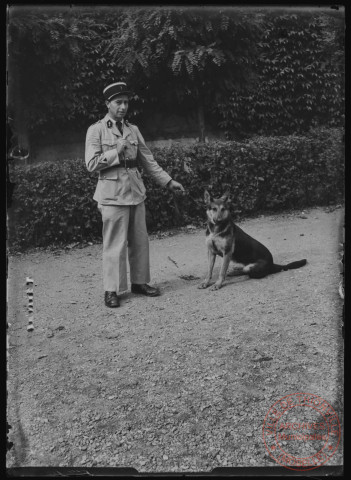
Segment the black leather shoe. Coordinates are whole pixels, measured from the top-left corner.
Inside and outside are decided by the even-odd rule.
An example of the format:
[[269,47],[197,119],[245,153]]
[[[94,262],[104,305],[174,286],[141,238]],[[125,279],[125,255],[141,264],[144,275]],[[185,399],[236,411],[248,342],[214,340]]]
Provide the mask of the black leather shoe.
[[118,298],[116,292],[106,291],[105,294],[105,304],[106,306],[111,308],[115,308],[120,306],[120,303]]
[[146,284],[132,284],[131,287],[131,292],[133,293],[142,294],[148,296],[152,296],[152,297],[161,295],[160,294],[160,290],[158,288],[152,287]]

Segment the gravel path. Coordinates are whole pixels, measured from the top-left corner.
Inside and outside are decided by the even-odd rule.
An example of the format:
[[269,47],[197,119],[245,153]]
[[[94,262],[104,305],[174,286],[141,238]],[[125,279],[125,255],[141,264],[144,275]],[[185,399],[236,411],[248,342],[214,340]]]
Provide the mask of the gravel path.
[[[262,424],[269,409],[280,397],[297,392],[308,392],[321,396],[333,406],[342,422],[343,362],[343,345],[341,331],[342,301],[338,293],[340,277],[340,233],[343,220],[343,209],[315,209],[256,218],[241,222],[239,226],[270,248],[277,264],[307,258],[308,263],[305,267],[256,280],[245,277],[229,277],[221,291],[198,290],[197,285],[206,273],[206,255],[203,230],[189,227],[182,232],[151,238],[152,282],[161,288],[162,296],[155,299],[124,293],[120,309],[107,309],[103,304],[100,244],[49,252],[42,250],[11,257],[9,263],[8,318],[9,326],[8,420],[12,427],[9,438],[15,444],[7,455],[7,467],[40,466],[116,466],[133,467],[141,471],[208,471],[217,466],[253,466],[276,465],[265,448],[262,438]],[[34,332],[27,332],[27,313],[26,276],[34,279]],[[328,464],[335,465],[343,463],[341,445]]]

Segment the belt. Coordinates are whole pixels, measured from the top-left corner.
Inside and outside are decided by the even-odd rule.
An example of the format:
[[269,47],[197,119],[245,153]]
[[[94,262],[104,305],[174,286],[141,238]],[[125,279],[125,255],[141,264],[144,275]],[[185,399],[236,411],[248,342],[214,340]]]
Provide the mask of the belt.
[[137,160],[130,160],[122,159],[120,164],[116,165],[117,168],[136,168],[138,167],[138,163]]

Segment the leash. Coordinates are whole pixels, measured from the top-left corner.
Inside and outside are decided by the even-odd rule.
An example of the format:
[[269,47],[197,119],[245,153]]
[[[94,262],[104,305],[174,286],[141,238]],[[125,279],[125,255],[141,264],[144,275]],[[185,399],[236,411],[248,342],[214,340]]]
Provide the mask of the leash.
[[[184,215],[181,208],[179,208],[178,201],[180,198],[184,198],[185,196],[190,199],[192,200],[192,202],[202,209],[204,209],[204,204],[200,202],[191,196],[188,192],[184,192],[184,194],[183,195],[179,195],[179,193],[172,192],[173,200],[176,216],[178,219],[183,218],[184,220]],[[206,223],[205,221],[204,224]]]
[[196,205],[197,205],[202,208],[204,208],[204,204],[201,202],[200,202],[192,197],[189,193],[188,196]]
[[[185,197],[189,198],[198,206],[202,208],[204,208],[204,204],[195,199],[194,197],[187,192],[183,192],[185,193],[181,196]],[[181,198],[181,197],[179,194],[179,193],[172,192],[175,203],[176,203],[179,198]]]

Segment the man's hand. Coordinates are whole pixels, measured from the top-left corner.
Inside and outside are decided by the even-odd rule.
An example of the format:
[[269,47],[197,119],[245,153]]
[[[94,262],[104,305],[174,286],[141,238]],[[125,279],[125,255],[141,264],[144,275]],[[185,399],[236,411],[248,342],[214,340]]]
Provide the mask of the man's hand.
[[124,139],[118,139],[117,142],[117,151],[119,155],[127,146],[128,140]]
[[176,193],[179,192],[185,192],[185,191],[182,185],[179,183],[173,180],[171,180],[167,185],[167,186],[171,191]]

